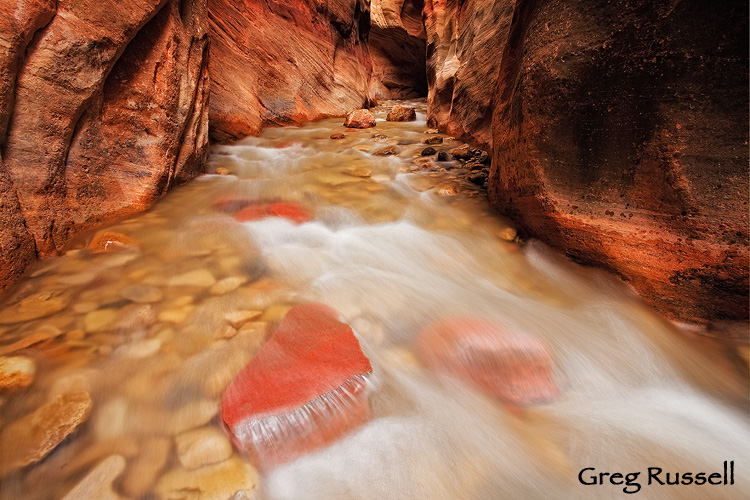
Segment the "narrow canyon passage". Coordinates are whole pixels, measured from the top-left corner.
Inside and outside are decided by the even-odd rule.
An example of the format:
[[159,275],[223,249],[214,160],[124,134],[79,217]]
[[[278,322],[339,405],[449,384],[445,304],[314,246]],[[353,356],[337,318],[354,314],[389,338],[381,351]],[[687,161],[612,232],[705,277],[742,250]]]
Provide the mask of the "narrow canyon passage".
[[[538,242],[518,243],[514,229],[492,214],[482,188],[452,175],[452,163],[421,155],[427,139],[441,137],[436,151],[447,151],[463,143],[427,129],[424,101],[410,101],[418,110],[416,122],[385,122],[392,101],[375,108],[376,128],[346,131],[338,117],[296,127],[265,129],[260,136],[212,148],[206,175],[169,193],[147,212],[129,217],[101,230],[91,243],[83,236],[64,255],[40,262],[13,290],[0,312],[0,353],[17,364],[22,391],[0,398],[0,499],[120,498],[173,500],[182,499],[484,499],[620,498],[624,491],[649,499],[743,498],[748,489],[747,378],[735,349],[709,339],[686,339],[611,274],[576,267]],[[353,330],[372,367],[370,402],[373,418],[330,444],[261,474],[228,443],[218,412],[223,392],[293,306],[313,302],[331,306]],[[521,408],[491,397],[462,379],[429,369],[415,347],[421,332],[438,321],[455,317],[489,320],[544,344],[550,353],[556,397]],[[670,473],[722,472],[723,461],[734,461],[735,485],[649,486],[645,467],[659,467]],[[642,473],[634,484],[581,484],[579,471],[593,466],[584,480],[599,472]],[[33,419],[51,400],[68,409],[41,423]],[[74,432],[45,449],[44,437],[74,427]]]

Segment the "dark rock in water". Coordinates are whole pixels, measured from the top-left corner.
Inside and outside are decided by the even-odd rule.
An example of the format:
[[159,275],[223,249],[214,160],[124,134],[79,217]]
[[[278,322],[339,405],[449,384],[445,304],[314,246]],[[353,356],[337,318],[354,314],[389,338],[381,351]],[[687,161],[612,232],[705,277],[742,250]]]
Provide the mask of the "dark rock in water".
[[469,145],[465,144],[465,145],[452,149],[450,153],[454,158],[462,160],[467,160],[472,158],[473,156],[470,149]]
[[439,153],[438,151],[437,161],[443,162],[446,161],[451,161],[452,159],[451,155],[448,153],[444,151],[440,151]]
[[397,122],[416,121],[416,112],[415,108],[401,105],[396,105],[391,109],[387,115],[386,120],[389,121]]
[[467,179],[471,182],[477,185],[483,186],[488,178],[488,173],[484,171],[473,171],[467,175]]
[[450,373],[466,380],[492,395],[506,402],[517,405],[527,405],[547,402],[558,397],[559,391],[552,377],[552,361],[546,344],[537,338],[514,332],[501,324],[490,321],[464,317],[457,317],[440,321],[424,329],[419,335],[416,346],[418,353],[427,366],[435,370]]
[[216,200],[212,205],[213,208],[219,211],[230,214],[234,213],[248,205],[254,203],[254,200],[253,200],[239,196],[233,196],[229,195],[227,196],[223,196]]
[[374,151],[372,154],[376,156],[381,156],[396,155],[398,154],[400,150],[395,146],[385,146],[387,147],[380,148]]
[[350,327],[338,321],[336,313],[328,307],[318,304],[302,304],[294,307],[288,312],[271,338],[234,380],[224,394],[221,403],[221,418],[235,446],[249,457],[260,469],[265,470],[326,445],[368,420],[371,414],[367,396],[368,378],[372,369]]
[[340,139],[344,139],[346,136],[342,133],[335,133],[330,135],[330,139],[334,139],[335,140]]
[[431,147],[426,147],[428,148],[423,149],[421,153],[421,156],[431,156],[435,154],[436,154],[437,151],[435,149]]
[[432,136],[434,137],[429,137],[424,140],[423,143],[425,144],[432,145],[439,144],[443,143],[443,138],[439,136]]

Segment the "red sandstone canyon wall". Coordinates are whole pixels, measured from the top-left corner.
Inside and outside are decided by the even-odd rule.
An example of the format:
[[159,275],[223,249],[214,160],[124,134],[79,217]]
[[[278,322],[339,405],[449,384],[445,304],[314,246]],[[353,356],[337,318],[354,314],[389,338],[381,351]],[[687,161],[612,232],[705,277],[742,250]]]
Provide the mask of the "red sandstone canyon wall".
[[492,130],[494,153],[488,195],[499,212],[513,218],[527,233],[561,249],[580,262],[603,265],[629,281],[644,298],[671,317],[685,321],[705,322],[748,318],[748,15],[746,2],[709,3],[696,0],[646,1],[618,0],[519,0],[500,67]]
[[502,53],[505,47],[514,9],[514,0],[425,0],[423,13],[427,39],[428,123],[444,132],[465,139],[488,150],[492,140],[491,126],[495,91]]
[[369,35],[369,47],[373,65],[373,82],[375,97],[379,99],[409,99],[427,96],[426,61],[426,35],[422,18],[423,0],[371,0],[371,27]]
[[167,189],[195,176],[202,168],[207,150],[208,128],[207,18],[205,0],[135,0],[130,2],[63,0],[22,0],[0,5],[0,165],[0,289],[9,286],[36,257],[55,254],[75,232],[109,218],[144,209]]
[[294,125],[325,116],[343,115],[368,104],[373,98],[369,93],[372,66],[366,42],[370,25],[369,2],[364,0],[316,0],[267,2],[263,0],[211,0],[208,8],[212,37],[210,70],[212,75],[210,107],[211,135],[214,140],[225,141],[251,135],[257,135],[262,127],[272,125]]

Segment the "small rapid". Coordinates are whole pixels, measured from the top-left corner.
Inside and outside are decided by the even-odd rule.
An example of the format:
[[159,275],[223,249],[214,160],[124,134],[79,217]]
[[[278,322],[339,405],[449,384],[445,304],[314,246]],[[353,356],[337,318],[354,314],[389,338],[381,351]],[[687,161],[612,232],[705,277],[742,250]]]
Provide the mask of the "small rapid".
[[[620,498],[627,493],[650,499],[744,498],[750,488],[750,439],[746,368],[732,346],[685,334],[642,303],[627,286],[606,272],[578,267],[537,241],[518,242],[511,224],[494,215],[481,188],[453,174],[456,165],[421,156],[427,132],[423,102],[416,101],[418,120],[401,124],[384,121],[387,105],[376,109],[376,128],[346,132],[344,140],[328,137],[343,130],[340,119],[263,131],[262,136],[212,148],[207,174],[169,194],[148,212],[119,221],[106,229],[132,237],[138,247],[110,253],[91,253],[82,237],[65,255],[39,263],[8,297],[0,317],[0,342],[7,347],[36,335],[41,340],[6,355],[28,357],[34,364],[33,383],[23,391],[1,394],[0,432],[67,390],[83,391],[91,396],[91,417],[44,460],[17,467],[11,448],[24,447],[24,435],[2,433],[0,498],[61,499],[108,455],[124,456],[126,466],[109,481],[118,498],[198,499],[481,499]],[[351,326],[372,366],[371,420],[329,445],[258,476],[244,458],[230,450],[192,470],[185,463],[185,433],[221,431],[216,404],[230,381],[262,345],[289,308],[308,301],[329,305]],[[413,348],[419,332],[438,319],[458,316],[490,320],[541,340],[549,347],[559,398],[522,409],[503,403],[458,379],[426,368]],[[278,216],[241,222],[216,207],[236,200],[297,203],[313,217],[301,224]],[[723,462],[734,462],[734,485],[649,485],[648,467],[674,473],[722,472]],[[54,308],[20,318],[18,303],[44,296],[56,299]],[[627,484],[610,482],[613,473],[634,474]],[[463,143],[441,135],[445,150]]]

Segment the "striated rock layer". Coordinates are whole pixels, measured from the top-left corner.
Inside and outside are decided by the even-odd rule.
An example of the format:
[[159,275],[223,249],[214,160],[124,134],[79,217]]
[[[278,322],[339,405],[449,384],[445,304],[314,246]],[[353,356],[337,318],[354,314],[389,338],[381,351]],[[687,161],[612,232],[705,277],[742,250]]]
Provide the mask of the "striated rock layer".
[[427,96],[426,63],[426,37],[422,18],[423,0],[371,0],[371,19],[372,23],[369,38],[369,47],[373,65],[373,82],[375,97],[379,99],[409,99]]
[[652,304],[675,319],[702,322],[748,318],[748,15],[745,3],[736,0],[716,5],[695,0],[678,0],[667,2],[578,0],[560,1],[519,0],[502,60],[493,121],[494,155],[488,190],[493,206],[519,223],[528,233],[564,250],[577,261],[603,265],[623,276]]
[[95,2],[24,0],[0,6],[0,145],[3,151],[0,172],[0,290],[11,284],[36,257],[56,253],[75,232],[109,218],[144,209],[168,189],[194,176],[202,169],[207,147],[207,19],[204,0],[139,0],[125,4],[104,0]]
[[257,134],[262,127],[270,125],[293,125],[326,116],[337,116],[367,105],[371,100],[369,90],[372,67],[366,44],[370,23],[369,2],[362,0],[320,0],[265,2],[258,0],[214,0],[208,7],[212,35],[211,62],[212,85],[210,107],[211,135],[214,140],[224,141]]
[[513,14],[515,0],[457,0],[453,1],[435,0],[425,0],[424,5],[424,20],[427,42],[428,122],[430,126],[488,149],[492,141],[491,127],[494,97],[502,53],[506,42]]

